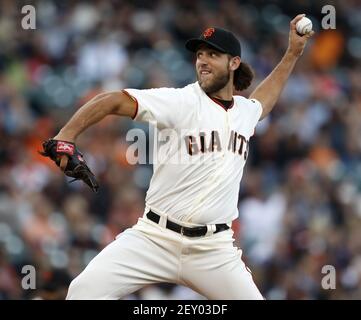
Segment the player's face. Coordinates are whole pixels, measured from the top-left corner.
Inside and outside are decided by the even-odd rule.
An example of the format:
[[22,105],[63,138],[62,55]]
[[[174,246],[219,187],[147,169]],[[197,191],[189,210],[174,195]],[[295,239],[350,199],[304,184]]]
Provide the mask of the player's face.
[[205,92],[209,94],[217,92],[223,88],[229,83],[230,79],[229,59],[228,55],[206,46],[201,46],[196,53],[196,67],[197,79],[201,87]]

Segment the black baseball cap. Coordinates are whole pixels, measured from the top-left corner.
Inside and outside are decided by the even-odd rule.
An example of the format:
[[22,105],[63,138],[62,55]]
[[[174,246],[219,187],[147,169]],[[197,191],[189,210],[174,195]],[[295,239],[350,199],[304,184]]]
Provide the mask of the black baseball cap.
[[210,27],[205,30],[200,36],[199,38],[194,38],[190,39],[185,43],[185,47],[192,52],[196,52],[201,44],[206,44],[210,46],[223,53],[227,53],[233,56],[241,56],[241,48],[240,43],[233,33],[227,30],[217,27]]

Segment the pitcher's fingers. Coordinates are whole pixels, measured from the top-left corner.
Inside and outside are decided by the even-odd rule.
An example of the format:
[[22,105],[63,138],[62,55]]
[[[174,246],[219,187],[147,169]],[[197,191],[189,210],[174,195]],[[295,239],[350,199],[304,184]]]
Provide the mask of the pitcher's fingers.
[[68,157],[66,155],[62,155],[61,157],[60,166],[61,170],[64,171],[67,165],[68,161]]
[[302,18],[306,16],[306,14],[301,14],[297,15],[290,23],[290,26],[292,30],[296,30],[296,25],[298,21],[302,19]]
[[306,38],[308,39],[312,37],[315,33],[315,32],[311,30],[311,31],[305,34]]

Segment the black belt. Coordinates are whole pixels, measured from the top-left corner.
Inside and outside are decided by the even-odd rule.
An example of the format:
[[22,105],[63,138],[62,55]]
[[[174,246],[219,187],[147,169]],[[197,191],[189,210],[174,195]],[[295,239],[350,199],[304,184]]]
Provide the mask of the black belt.
[[[166,224],[166,228],[186,236],[191,237],[198,237],[206,235],[207,231],[207,226],[191,227],[185,227],[178,224],[169,220],[167,220]],[[158,224],[160,220],[160,216],[157,214],[151,211],[149,211],[146,215],[148,219]],[[227,224],[216,224],[216,230],[212,233],[217,233],[226,230],[230,228]]]

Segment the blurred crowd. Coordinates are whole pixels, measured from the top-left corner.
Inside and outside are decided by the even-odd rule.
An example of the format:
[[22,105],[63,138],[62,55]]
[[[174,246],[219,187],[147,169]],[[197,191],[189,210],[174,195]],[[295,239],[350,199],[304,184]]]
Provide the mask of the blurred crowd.
[[[255,1],[211,0],[55,1],[20,1],[0,0],[0,299],[64,299],[70,281],[81,272],[90,260],[119,233],[132,226],[143,213],[145,195],[152,172],[151,165],[130,165],[126,159],[128,129],[137,127],[148,131],[148,126],[111,115],[79,137],[78,145],[102,185],[97,195],[79,182],[72,183],[49,161],[38,154],[42,141],[54,136],[76,110],[97,93],[125,88],[179,87],[195,81],[194,58],[184,48],[185,39],[199,35],[207,26],[220,26],[231,30],[238,36],[242,46],[242,59],[254,68],[257,77],[249,90],[237,93],[246,96],[277,64],[287,47],[289,22],[297,13],[306,13],[313,21],[316,34],[309,43],[272,114],[258,125],[250,146],[250,154],[241,186],[239,200],[239,219],[233,222],[235,244],[243,249],[243,258],[251,270],[256,283],[266,299],[361,299],[361,18],[361,4],[358,0],[332,1]],[[203,298],[189,289],[169,284],[146,287],[126,299],[199,299]],[[36,30],[23,30],[21,7],[30,3],[36,8]],[[336,10],[336,29],[322,30],[322,6],[332,3]],[[24,265],[33,265],[36,269],[36,289],[23,290],[22,285]],[[336,273],[335,289],[323,289],[324,266],[334,266]]]

